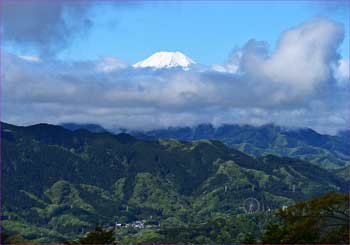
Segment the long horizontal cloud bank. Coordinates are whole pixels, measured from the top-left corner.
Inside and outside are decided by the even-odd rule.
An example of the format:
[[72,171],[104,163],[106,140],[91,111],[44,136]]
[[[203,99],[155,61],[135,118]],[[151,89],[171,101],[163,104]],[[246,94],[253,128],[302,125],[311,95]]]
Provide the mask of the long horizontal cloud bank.
[[275,50],[271,52],[265,42],[250,40],[244,46],[233,53],[227,64],[185,71],[178,69],[155,70],[147,69],[135,69],[117,58],[107,57],[98,60],[69,64],[57,61],[41,61],[39,57],[20,56],[7,53],[3,54],[3,120],[18,124],[29,124],[41,122],[58,123],[67,122],[98,123],[108,128],[147,129],[170,126],[180,126],[208,122],[218,125],[224,123],[259,124],[272,123],[294,127],[311,127],[324,133],[334,133],[338,130],[348,128],[350,111],[348,102],[349,82],[348,61],[342,60],[337,51],[340,44],[343,40],[344,32],[342,26],[330,20],[319,18],[304,23],[282,33]]

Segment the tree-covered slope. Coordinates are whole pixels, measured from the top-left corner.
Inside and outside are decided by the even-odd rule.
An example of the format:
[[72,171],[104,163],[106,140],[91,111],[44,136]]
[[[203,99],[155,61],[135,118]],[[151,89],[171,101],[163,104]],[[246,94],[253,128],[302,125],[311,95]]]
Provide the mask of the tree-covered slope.
[[219,140],[229,146],[254,156],[261,156],[271,154],[282,156],[295,157],[310,161],[324,168],[337,168],[346,165],[350,163],[350,144],[349,131],[344,131],[335,136],[325,135],[320,134],[311,129],[288,129],[270,124],[258,127],[246,125],[242,126],[238,125],[223,125],[216,128],[210,124],[202,124],[191,128],[191,127],[170,128],[145,132],[141,133],[140,132],[133,134],[137,137],[141,138],[168,139],[172,138],[184,141],[189,141],[201,139]]
[[94,133],[84,130],[71,131],[58,126],[43,124],[26,127],[19,127],[2,123],[1,137],[2,149],[2,187],[3,227],[6,232],[20,234],[27,239],[39,242],[56,242],[71,238],[92,228],[98,223],[105,225],[112,225],[116,222],[125,223],[140,220],[163,227],[201,222],[217,215],[238,215],[244,213],[244,201],[248,198],[255,198],[260,203],[259,210],[265,210],[279,208],[283,205],[288,205],[297,200],[303,200],[333,190],[343,192],[347,191],[348,182],[343,178],[305,161],[278,157],[271,155],[255,158],[229,147],[218,141],[201,140],[192,142],[182,142],[175,140],[143,141],[126,134]]

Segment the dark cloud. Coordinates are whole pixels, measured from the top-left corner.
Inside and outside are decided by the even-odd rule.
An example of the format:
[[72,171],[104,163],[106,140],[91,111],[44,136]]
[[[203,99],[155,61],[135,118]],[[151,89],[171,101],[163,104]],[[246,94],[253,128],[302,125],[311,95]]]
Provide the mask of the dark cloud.
[[350,7],[350,2],[347,0],[334,0],[330,1],[318,1],[317,3],[321,13],[336,13],[345,14],[349,13]]
[[46,55],[51,55],[68,45],[72,38],[85,33],[90,29],[93,24],[93,20],[89,16],[89,11],[92,5],[89,1],[81,1],[77,2],[69,1],[15,1],[5,0],[1,2],[2,6],[2,17],[3,37],[6,42],[10,42],[16,44],[23,48],[33,48]]
[[3,114],[5,121],[20,124],[28,124],[40,122],[60,123],[69,121],[88,123],[98,123],[108,128],[116,127],[146,129],[169,126],[191,125],[204,122],[210,122],[215,124],[228,123],[241,123],[256,124],[273,123],[296,127],[311,127],[323,132],[332,133],[348,127],[349,104],[348,100],[349,82],[336,83],[335,71],[340,60],[337,49],[344,35],[341,25],[326,19],[315,19],[288,30],[282,34],[276,49],[270,53],[266,43],[253,40],[247,42],[245,46],[236,50],[227,64],[220,66],[220,72],[209,69],[183,71],[178,69],[153,70],[149,69],[135,69],[124,62],[112,57],[107,57],[94,61],[69,64],[57,61],[41,61],[32,57],[23,57],[4,53]]

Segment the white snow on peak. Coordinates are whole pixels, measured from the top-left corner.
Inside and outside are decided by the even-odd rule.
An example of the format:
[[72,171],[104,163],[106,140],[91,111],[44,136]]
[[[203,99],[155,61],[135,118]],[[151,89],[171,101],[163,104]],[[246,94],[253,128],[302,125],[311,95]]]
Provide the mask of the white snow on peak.
[[139,62],[138,62],[132,66],[135,68],[155,68],[153,69],[171,68],[179,67],[184,70],[188,70],[191,65],[195,64],[197,63],[182,53],[180,52],[166,52],[162,51],[164,52],[157,52],[152,55],[146,59]]

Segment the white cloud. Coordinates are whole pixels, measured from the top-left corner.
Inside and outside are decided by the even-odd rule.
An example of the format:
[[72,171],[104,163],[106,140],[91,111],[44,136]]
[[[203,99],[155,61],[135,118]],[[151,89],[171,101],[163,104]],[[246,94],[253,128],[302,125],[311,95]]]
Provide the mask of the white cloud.
[[18,55],[18,57],[24,60],[32,62],[40,62],[41,60],[42,59],[38,56],[34,55]]
[[263,71],[271,81],[290,84],[294,88],[301,92],[310,93],[321,83],[327,82],[332,78],[331,69],[332,64],[337,63],[338,57],[337,48],[342,41],[344,36],[342,26],[326,19],[314,19],[303,24],[295,28],[290,29],[284,33],[279,41],[277,49],[267,61],[262,66]]
[[242,48],[237,50],[230,58],[228,64],[214,67],[217,71],[195,69],[187,71],[161,69],[157,70],[143,69],[134,69],[118,59],[110,57],[93,61],[68,64],[51,60],[45,60],[39,63],[26,60],[10,54],[3,54],[4,81],[3,86],[3,120],[18,124],[28,124],[42,122],[57,123],[70,121],[75,122],[98,123],[106,127],[117,127],[147,129],[168,126],[188,125],[205,122],[219,123],[247,123],[251,124],[274,123],[288,126],[303,127],[310,127],[326,132],[334,132],[339,129],[348,128],[349,104],[348,100],[349,82],[342,87],[336,85],[332,67],[339,62],[339,74],[345,74],[342,67],[346,66],[339,60],[337,49],[343,35],[341,26],[329,20],[323,19],[315,19],[286,31],[282,35],[276,49],[269,56],[268,43],[251,40]]
[[335,71],[335,77],[339,85],[342,86],[348,84],[350,81],[350,71],[349,73],[350,65],[349,60],[342,59],[338,62],[338,66],[336,66]]
[[116,70],[123,69],[127,68],[129,65],[125,62],[113,57],[103,57],[97,62],[96,69],[99,72],[111,72]]
[[217,72],[227,72],[227,70],[225,66],[217,64],[215,64],[211,66],[211,69]]
[[267,80],[277,84],[286,85],[289,93],[295,96],[303,95],[312,93],[321,86],[332,80],[332,71],[331,67],[338,62],[339,56],[336,49],[343,40],[344,36],[343,29],[341,25],[324,18],[316,18],[284,32],[281,36],[277,44],[277,48],[273,51],[271,55],[268,55],[268,45],[264,42],[258,42],[254,40],[250,40],[243,48],[236,51],[231,58],[229,63],[226,66],[238,67],[237,70],[245,73],[254,79]]

